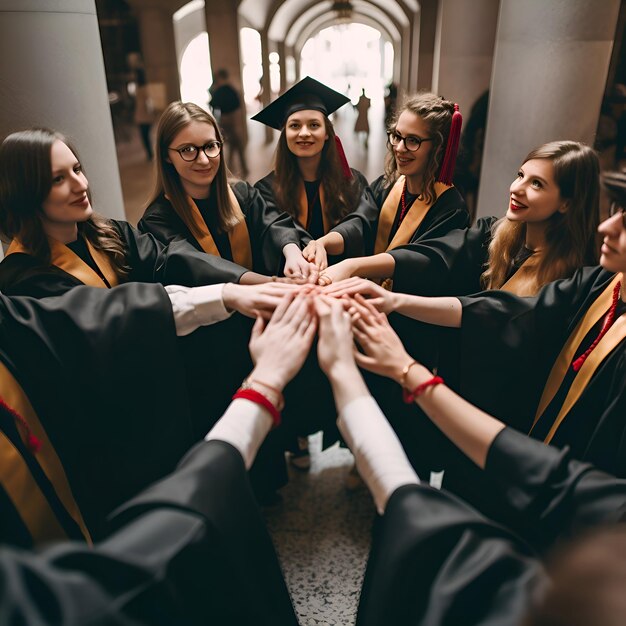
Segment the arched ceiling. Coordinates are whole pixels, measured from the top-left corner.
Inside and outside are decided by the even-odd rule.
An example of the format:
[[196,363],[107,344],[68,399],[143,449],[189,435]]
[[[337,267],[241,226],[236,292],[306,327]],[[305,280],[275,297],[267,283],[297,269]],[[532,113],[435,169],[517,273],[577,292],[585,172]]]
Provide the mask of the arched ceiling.
[[[326,2],[318,2],[294,21],[289,28],[285,41],[286,45],[300,50],[307,39],[324,28],[337,23],[335,16],[325,5],[331,5],[330,0]],[[382,32],[387,40],[398,43],[401,38],[401,32],[396,24],[384,13],[371,5],[364,2],[354,2],[355,9],[351,21],[371,26]]]
[[[295,22],[300,20],[305,15],[313,15],[317,16],[326,13],[328,20],[332,20],[334,16],[332,9],[332,0],[327,0],[322,2],[307,0],[276,0],[273,15],[269,15],[267,25],[269,38],[275,41],[285,41],[289,38],[293,39],[297,34],[293,35],[293,31],[303,30],[294,28]],[[386,24],[380,24],[388,27],[390,21],[401,27],[408,25],[410,15],[404,7],[394,0],[354,0],[352,4],[356,13],[376,19],[382,15]]]

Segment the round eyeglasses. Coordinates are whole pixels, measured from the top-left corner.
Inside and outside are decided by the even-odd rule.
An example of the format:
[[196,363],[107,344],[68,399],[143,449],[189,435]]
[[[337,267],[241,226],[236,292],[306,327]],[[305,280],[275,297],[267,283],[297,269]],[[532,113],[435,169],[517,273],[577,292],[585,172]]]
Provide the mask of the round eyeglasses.
[[168,148],[170,150],[178,152],[181,157],[184,161],[191,162],[195,161],[198,157],[201,151],[204,152],[205,156],[209,158],[216,158],[221,152],[222,146],[222,142],[218,141],[211,141],[202,146],[188,145],[176,149],[174,148]]
[[626,213],[624,208],[618,201],[613,201],[609,208],[609,217],[612,217],[617,214],[621,214],[622,221],[622,225],[626,230]]
[[405,137],[396,131],[391,131],[387,133],[388,137],[388,141],[391,146],[398,146],[402,142],[404,142],[405,149],[411,152],[414,152],[420,149],[422,143],[428,141],[432,141],[432,138],[423,138],[412,136],[407,136]]

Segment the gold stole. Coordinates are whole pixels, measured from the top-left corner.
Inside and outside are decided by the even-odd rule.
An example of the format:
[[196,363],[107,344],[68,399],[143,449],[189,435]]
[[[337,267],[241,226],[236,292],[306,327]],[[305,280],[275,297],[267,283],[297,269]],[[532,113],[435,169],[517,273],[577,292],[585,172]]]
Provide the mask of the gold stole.
[[[51,264],[71,275],[86,285],[102,288],[108,287],[99,275],[86,263],[68,247],[55,239],[48,237],[51,255]],[[111,287],[117,286],[119,281],[108,256],[94,248],[89,241],[85,239],[89,251],[93,259]],[[17,239],[13,239],[7,251],[7,256],[13,253],[30,253]]]
[[[418,198],[413,202],[391,242],[388,241],[402,195],[405,180],[405,176],[401,175],[392,188],[381,208],[374,251],[375,255],[408,243],[413,235],[419,227],[432,205]],[[450,186],[436,181],[434,186],[435,192],[435,202]]]
[[[303,179],[300,179],[299,186],[299,201],[297,215],[297,220],[305,229],[309,229],[309,211],[308,200]],[[333,226],[330,222],[325,210],[325,195],[322,183],[320,181],[318,193],[321,207],[324,234],[328,233]]]
[[[0,482],[12,501],[36,544],[41,542],[68,538],[49,503],[36,481],[23,457],[6,435],[0,431]],[[73,495],[63,467],[33,407],[19,384],[4,364],[0,361],[0,393],[6,404],[23,417],[32,432],[41,441],[41,447],[34,457],[48,478],[61,502],[69,514],[77,524],[88,543],[91,543],[91,537]]]
[[524,261],[518,269],[499,289],[509,292],[521,297],[527,297],[536,295],[538,288],[536,277],[536,269],[540,261],[539,253],[534,253]]
[[[190,213],[184,216],[179,214],[186,226],[196,238],[202,249],[206,253],[214,256],[221,257],[218,249],[208,227],[197,206],[191,197],[187,197]],[[251,270],[253,266],[250,239],[245,217],[227,232],[233,257],[233,261],[239,265]],[[228,184],[228,193],[231,206],[239,206],[236,196]]]
[[[623,280],[623,275],[617,274],[611,282],[588,309],[573,331],[562,349],[553,366],[547,381],[536,413],[531,432],[559,389],[583,339],[607,312],[612,303],[613,291],[617,282]],[[626,314],[618,318],[589,355],[578,372],[559,412],[544,441],[550,443],[559,427],[573,406],[578,400],[597,369],[614,348],[626,337]]]

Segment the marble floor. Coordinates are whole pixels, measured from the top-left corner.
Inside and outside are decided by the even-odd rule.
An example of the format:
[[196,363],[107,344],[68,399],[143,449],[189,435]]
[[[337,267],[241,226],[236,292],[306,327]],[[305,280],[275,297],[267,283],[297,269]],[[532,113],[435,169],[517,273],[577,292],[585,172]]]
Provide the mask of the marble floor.
[[[310,438],[312,468],[308,473],[290,469],[290,483],[281,490],[283,502],[276,507],[264,509],[268,527],[273,537],[298,618],[301,626],[347,626],[354,624],[370,541],[371,524],[375,514],[374,504],[364,486],[351,493],[345,486],[345,478],[354,461],[350,452],[337,446],[321,451],[321,438],[319,434]],[[141,216],[154,186],[153,164],[147,161],[136,129],[132,127],[118,134],[117,152],[127,219],[135,225]],[[357,113],[351,108],[345,107],[333,117],[335,128],[342,140],[350,165],[359,170],[371,181],[381,173],[385,149],[382,102],[374,102],[369,115],[371,130],[368,148],[354,136],[353,128]],[[271,170],[275,143],[265,144],[263,125],[248,121],[249,139],[246,154],[250,173],[247,180],[253,183]]]

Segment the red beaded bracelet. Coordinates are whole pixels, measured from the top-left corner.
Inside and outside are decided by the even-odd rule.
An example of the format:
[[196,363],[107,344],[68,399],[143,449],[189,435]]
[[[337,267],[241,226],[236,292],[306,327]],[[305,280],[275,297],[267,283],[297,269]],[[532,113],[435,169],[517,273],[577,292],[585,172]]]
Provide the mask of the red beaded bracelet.
[[412,404],[417,398],[423,394],[428,387],[435,386],[444,383],[444,379],[439,376],[433,376],[432,378],[419,385],[410,391],[403,389],[403,401],[408,404]]
[[251,388],[244,389],[240,389],[233,395],[232,399],[242,398],[256,403],[264,407],[271,415],[274,429],[281,424],[281,414],[273,404],[261,393]]

